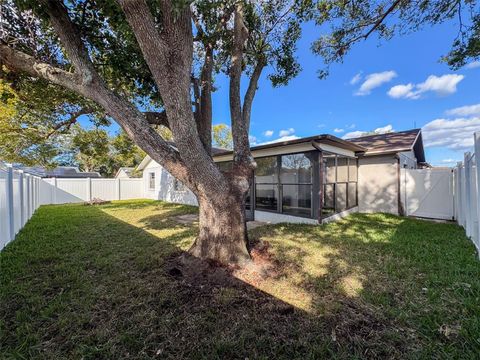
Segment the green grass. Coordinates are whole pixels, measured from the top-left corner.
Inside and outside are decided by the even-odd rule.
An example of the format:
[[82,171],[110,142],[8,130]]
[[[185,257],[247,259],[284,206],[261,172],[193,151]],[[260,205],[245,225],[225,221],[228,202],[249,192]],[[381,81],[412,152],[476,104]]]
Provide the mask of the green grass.
[[480,353],[480,265],[473,246],[459,226],[403,218],[382,214],[355,214],[341,221],[322,226],[278,224],[258,228],[250,232],[250,238],[271,244],[270,251],[276,265],[275,276],[265,277],[232,276],[230,280],[220,280],[217,272],[191,277],[170,276],[168,269],[173,256],[185,252],[195,237],[197,228],[176,222],[175,216],[195,212],[196,208],[151,201],[128,201],[96,206],[70,205],[41,207],[18,235],[0,254],[0,358],[11,359],[231,359],[406,358],[477,359]]

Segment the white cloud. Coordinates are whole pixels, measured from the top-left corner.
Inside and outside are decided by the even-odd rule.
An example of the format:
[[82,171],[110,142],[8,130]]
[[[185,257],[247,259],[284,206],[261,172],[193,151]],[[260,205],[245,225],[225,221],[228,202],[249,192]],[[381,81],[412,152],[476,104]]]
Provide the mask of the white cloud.
[[440,161],[443,163],[448,163],[446,164],[455,163],[459,161],[460,160],[450,159],[444,159]]
[[362,78],[362,72],[357,73],[350,81],[350,84],[353,85],[357,84]]
[[279,142],[283,142],[293,140],[298,139],[301,137],[294,135],[287,135],[276,139],[258,144],[259,145],[263,145],[275,143]]
[[439,76],[431,75],[423,82],[415,85],[411,83],[393,86],[387,93],[391,98],[397,98],[418,99],[423,94],[427,92],[433,92],[439,95],[444,96],[452,94],[457,91],[457,84],[464,79],[464,75],[450,74]]
[[288,136],[294,134],[295,130],[294,128],[290,128],[288,129],[280,130],[279,132],[279,136],[282,137]]
[[365,135],[368,132],[360,131],[352,131],[354,132],[349,132],[342,137],[344,139],[348,139],[360,137]]
[[326,127],[326,124],[323,123],[316,126],[319,128],[323,128]]
[[257,138],[255,136],[251,135],[249,135],[249,139],[250,145],[257,145]]
[[480,67],[480,61],[474,61],[470,63],[465,66],[466,69],[472,69]]
[[370,94],[372,90],[390,81],[398,75],[395,71],[384,71],[386,72],[374,73],[370,74],[365,77],[365,81],[361,85],[359,89],[355,94],[361,96]]
[[474,143],[473,133],[480,130],[480,117],[467,118],[445,119],[436,119],[426,124],[422,129],[424,143],[426,147],[440,147],[447,148],[452,150],[465,151],[472,147]]
[[333,131],[336,133],[341,133],[345,131],[344,129],[339,128],[335,128]]
[[267,130],[262,134],[266,137],[270,137],[273,136],[274,132],[273,130]]
[[369,132],[367,131],[356,131],[350,132],[346,134],[341,138],[346,139],[350,139],[368,135],[388,133],[394,131],[393,126],[389,124],[383,127],[376,128],[375,130]]
[[387,93],[390,97],[395,98],[406,98],[415,99],[419,97],[419,94],[417,94],[412,91],[414,87],[414,85],[410,83],[409,84],[393,86]]
[[418,91],[422,93],[429,91],[435,92],[439,95],[447,95],[452,94],[456,92],[458,83],[464,79],[463,75],[452,74],[449,74],[438,77],[434,75],[430,75],[425,82],[417,85]]
[[446,111],[446,114],[450,116],[480,116],[480,104],[474,104],[476,105],[472,105],[459,107],[452,109]]
[[354,129],[356,126],[357,125],[353,123],[351,124],[347,124],[345,127],[348,129]]

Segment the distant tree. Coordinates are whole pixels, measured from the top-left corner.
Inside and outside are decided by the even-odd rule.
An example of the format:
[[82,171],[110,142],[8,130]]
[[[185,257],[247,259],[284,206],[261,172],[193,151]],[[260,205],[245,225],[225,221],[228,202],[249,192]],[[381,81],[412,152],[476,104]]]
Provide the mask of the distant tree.
[[212,135],[213,139],[213,146],[226,149],[233,149],[233,139],[231,129],[228,125],[222,123],[222,124],[213,125],[212,129],[213,129]]
[[71,148],[75,155],[75,160],[82,171],[91,172],[99,172],[103,174],[111,174],[109,167],[110,144],[108,134],[105,129],[96,128],[88,130],[84,129],[76,124],[71,142]]
[[112,176],[121,167],[136,167],[143,159],[147,154],[137,146],[128,136],[125,132],[121,131],[114,137],[110,141],[111,148],[110,151],[110,159],[112,162]]

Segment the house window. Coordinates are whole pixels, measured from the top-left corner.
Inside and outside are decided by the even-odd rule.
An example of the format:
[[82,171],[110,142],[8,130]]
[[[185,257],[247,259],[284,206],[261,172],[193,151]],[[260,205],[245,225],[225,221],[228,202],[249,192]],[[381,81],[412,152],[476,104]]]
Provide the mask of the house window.
[[154,190],[155,188],[155,174],[154,172],[150,172],[148,176],[149,182],[149,188],[150,190]]
[[173,187],[174,191],[185,191],[185,186],[182,182],[175,178],[174,179]]
[[322,217],[327,217],[351,208],[357,206],[357,159],[353,158],[340,156],[335,154],[323,153],[323,192]]
[[308,217],[312,217],[312,189],[313,165],[310,153],[294,154],[261,158],[256,159],[257,167],[255,171],[255,207],[259,210],[263,210],[277,212],[297,216]]

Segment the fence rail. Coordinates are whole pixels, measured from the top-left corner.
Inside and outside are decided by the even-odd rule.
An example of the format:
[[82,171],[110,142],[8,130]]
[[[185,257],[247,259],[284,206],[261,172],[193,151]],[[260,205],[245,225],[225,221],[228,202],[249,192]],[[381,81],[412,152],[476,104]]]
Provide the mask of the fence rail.
[[0,251],[8,243],[13,240],[15,236],[30,218],[40,205],[83,202],[98,198],[104,200],[122,200],[144,198],[143,179],[111,179],[71,178],[52,178],[44,179],[16,170],[9,166],[0,165]]
[[455,178],[455,217],[458,223],[465,229],[467,236],[471,238],[476,247],[480,255],[480,223],[479,219],[480,215],[480,132],[474,133],[475,142],[474,153],[467,152],[464,157],[464,161],[458,163],[454,170]]

